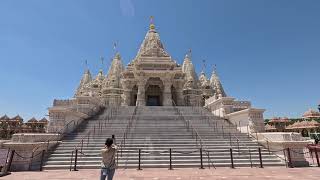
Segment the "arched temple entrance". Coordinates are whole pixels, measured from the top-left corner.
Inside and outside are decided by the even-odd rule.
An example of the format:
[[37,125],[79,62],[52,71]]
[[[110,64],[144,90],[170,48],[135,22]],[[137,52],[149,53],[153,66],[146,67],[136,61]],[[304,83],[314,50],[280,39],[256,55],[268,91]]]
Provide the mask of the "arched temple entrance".
[[162,106],[163,104],[163,84],[160,78],[149,78],[149,79],[146,84],[145,99],[146,105],[149,106]]
[[135,85],[132,90],[131,92],[131,96],[130,96],[131,98],[130,102],[130,106],[136,106],[137,96],[138,91],[138,87]]

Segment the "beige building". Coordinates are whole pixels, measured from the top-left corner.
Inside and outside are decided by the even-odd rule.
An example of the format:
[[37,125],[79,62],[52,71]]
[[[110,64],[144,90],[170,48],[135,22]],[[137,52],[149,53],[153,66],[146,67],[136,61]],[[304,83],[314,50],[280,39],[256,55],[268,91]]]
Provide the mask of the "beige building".
[[103,74],[102,68],[94,78],[88,68],[85,70],[78,87],[75,93],[74,98],[65,100],[54,100],[53,106],[49,108],[49,114],[50,122],[48,132],[55,132],[62,129],[70,131],[85,119],[105,108],[120,106],[185,106],[204,107],[216,116],[228,119],[237,126],[241,131],[260,132],[264,132],[263,114],[264,109],[251,108],[251,102],[247,101],[238,101],[234,98],[228,97],[217,74],[215,67],[209,79],[203,71],[198,76],[193,65],[191,51],[184,56],[182,65],[172,58],[165,48],[153,23],[151,23],[136,55],[126,67],[123,64],[120,53],[115,53],[107,74]]
[[143,41],[137,54],[129,64],[124,68],[120,54],[118,52],[113,59],[106,77],[101,69],[95,78],[92,78],[90,71],[86,70],[74,97],[84,96],[97,97],[106,105],[143,106],[172,106],[173,104],[181,106],[197,106],[204,105],[206,99],[212,96],[219,97],[227,96],[215,71],[213,72],[210,81],[202,71],[199,78],[192,63],[191,52],[186,55],[182,65],[178,64],[165,49],[163,44],[160,39],[159,33],[156,30],[154,24],[150,24],[149,29]]

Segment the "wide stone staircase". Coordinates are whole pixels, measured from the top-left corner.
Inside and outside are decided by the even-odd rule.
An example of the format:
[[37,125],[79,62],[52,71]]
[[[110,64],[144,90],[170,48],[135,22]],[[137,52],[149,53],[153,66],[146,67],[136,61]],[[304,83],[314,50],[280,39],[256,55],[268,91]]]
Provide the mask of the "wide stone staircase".
[[245,133],[241,133],[233,126],[223,119],[214,116],[203,108],[183,107],[172,107],[156,106],[134,107],[128,107],[118,107],[108,108],[101,114],[85,121],[73,132],[64,137],[62,141],[52,152],[48,157],[43,167],[45,169],[68,169],[74,166],[75,153],[74,149],[78,149],[77,158],[77,168],[100,168],[101,156],[100,150],[103,148],[106,138],[115,135],[116,143],[119,147],[116,159],[118,163],[118,168],[138,168],[140,158],[140,168],[156,167],[169,168],[171,155],[171,163],[173,168],[184,167],[201,167],[201,158],[203,167],[231,167],[231,157],[230,148],[232,148],[233,163],[235,167],[242,167],[259,166],[260,162],[258,148],[260,148],[262,160],[264,166],[283,166],[285,162],[254,141]]

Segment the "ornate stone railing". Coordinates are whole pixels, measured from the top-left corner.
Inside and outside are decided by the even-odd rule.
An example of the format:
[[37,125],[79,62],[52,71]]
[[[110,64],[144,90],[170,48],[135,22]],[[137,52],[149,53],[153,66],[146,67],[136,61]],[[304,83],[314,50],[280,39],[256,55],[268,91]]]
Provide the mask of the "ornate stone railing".
[[75,99],[70,99],[62,100],[54,99],[53,104],[53,106],[66,106],[75,105],[76,103]]
[[233,104],[233,110],[235,111],[239,111],[245,109],[247,109],[251,107],[251,102],[249,101],[234,101]]

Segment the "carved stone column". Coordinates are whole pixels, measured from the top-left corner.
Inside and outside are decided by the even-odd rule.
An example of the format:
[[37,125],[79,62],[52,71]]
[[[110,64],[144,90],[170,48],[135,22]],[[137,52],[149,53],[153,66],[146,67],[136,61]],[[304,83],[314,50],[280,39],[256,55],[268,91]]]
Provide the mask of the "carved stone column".
[[130,104],[131,97],[129,96],[131,96],[131,92],[132,90],[127,88],[125,89],[124,90],[122,96],[122,101],[121,105],[124,106],[129,106]]
[[184,101],[183,90],[183,84],[179,83],[176,87],[176,92],[177,100],[176,104],[179,106],[183,106],[185,105]]
[[139,82],[138,80],[138,88],[137,97],[136,106],[144,106],[146,105],[145,98],[145,82],[144,80],[140,80]]
[[130,104],[131,99],[131,95],[132,87],[129,85],[131,84],[129,80],[124,79],[124,80],[121,81],[122,86],[123,88],[123,92],[121,96],[121,105],[124,106],[129,106]]
[[171,90],[172,82],[170,81],[167,81],[163,82],[164,86],[163,97],[163,106],[172,106],[172,97]]

